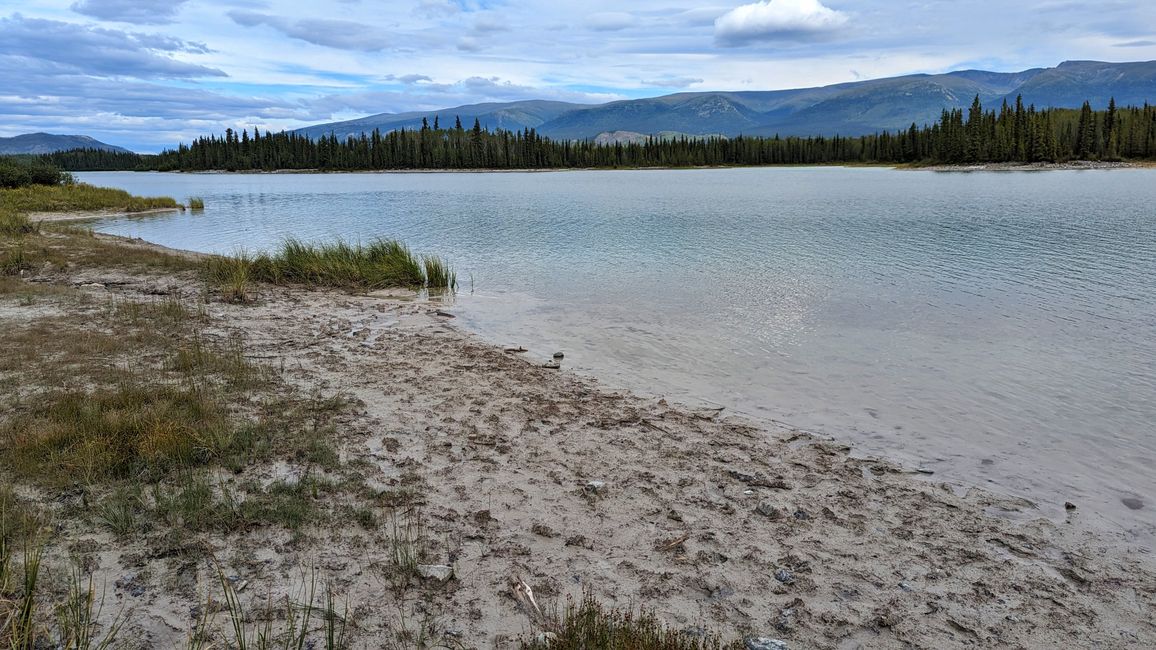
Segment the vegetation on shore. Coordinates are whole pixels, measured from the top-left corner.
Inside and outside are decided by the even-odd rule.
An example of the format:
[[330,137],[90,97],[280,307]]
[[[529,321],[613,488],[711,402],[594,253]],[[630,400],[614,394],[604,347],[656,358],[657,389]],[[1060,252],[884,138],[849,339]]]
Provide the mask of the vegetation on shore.
[[1156,106],[1117,108],[1114,102],[1104,111],[1060,109],[1045,109],[1004,102],[996,111],[985,109],[977,98],[969,110],[945,110],[937,123],[858,137],[711,137],[670,139],[654,138],[638,143],[599,144],[593,141],[555,141],[529,128],[519,132],[484,130],[476,120],[472,129],[442,127],[437,121],[420,129],[368,134],[341,140],[333,136],[313,140],[297,134],[227,130],[223,137],[209,136],[154,156],[83,150],[53,154],[45,158],[69,170],[140,169],[169,171],[324,170],[493,169],[544,169],[837,164],[967,164],[990,162],[1061,162],[1073,160],[1156,160]]
[[336,288],[357,292],[365,292],[394,287],[422,288],[453,291],[456,287],[456,275],[444,260],[435,256],[417,256],[403,244],[394,240],[376,240],[365,245],[340,242],[329,244],[310,244],[289,238],[275,253],[254,255],[242,253],[229,257],[217,257],[207,260],[205,266],[208,277],[234,302],[245,302],[250,281]]

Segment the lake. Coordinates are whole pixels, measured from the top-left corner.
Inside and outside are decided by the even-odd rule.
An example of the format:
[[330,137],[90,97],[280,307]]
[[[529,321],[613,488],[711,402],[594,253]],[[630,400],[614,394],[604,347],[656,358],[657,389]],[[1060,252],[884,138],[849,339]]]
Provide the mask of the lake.
[[748,169],[558,172],[554,173],[258,174],[84,173],[80,179],[141,194],[205,198],[205,212],[104,220],[96,229],[185,249],[222,253],[269,248],[288,236],[314,241],[399,238],[418,251],[443,255],[456,266],[461,284],[455,309],[465,324],[493,343],[527,346],[535,359],[565,350],[565,366],[597,376],[606,383],[693,404],[712,403],[754,418],[780,421],[851,443],[858,454],[887,456],[946,480],[1032,498],[1046,516],[1060,518],[1065,500],[1123,539],[1156,541],[1156,294],[1156,170],[942,173],[866,168],[761,168]]

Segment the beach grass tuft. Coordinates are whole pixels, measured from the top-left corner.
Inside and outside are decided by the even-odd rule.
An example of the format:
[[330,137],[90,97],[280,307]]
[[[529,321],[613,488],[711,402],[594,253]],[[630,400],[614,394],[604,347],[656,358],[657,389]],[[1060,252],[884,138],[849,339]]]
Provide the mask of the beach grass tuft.
[[181,209],[180,204],[170,197],[138,197],[118,189],[97,187],[82,183],[55,185],[33,185],[11,189],[0,189],[0,213],[9,212],[19,213],[38,212],[69,212],[111,210],[130,212],[140,212],[158,209]]
[[250,255],[242,252],[234,256],[213,258],[207,261],[205,267],[209,279],[220,287],[225,299],[234,302],[244,302],[241,296],[248,295],[246,287],[250,280],[279,284],[297,284],[315,287],[330,287],[362,292],[398,287],[442,289],[456,288],[456,277],[446,261],[434,256],[418,257],[399,241],[383,239],[364,244],[351,244],[341,241],[330,244],[312,244],[288,238],[274,254]]
[[26,215],[10,210],[0,208],[0,236],[11,237],[16,237],[37,232],[39,229],[37,225],[29,220]]
[[646,611],[634,612],[608,609],[588,594],[580,604],[568,607],[562,619],[544,640],[522,643],[521,648],[536,650],[582,650],[588,648],[607,650],[736,650],[743,648],[743,643],[738,641],[727,643],[712,635],[689,635],[682,631],[668,628],[654,615]]
[[190,210],[197,211],[203,211],[205,208],[204,200],[199,197],[190,197],[188,206]]
[[66,485],[78,480],[92,483],[135,476],[156,476],[176,467],[202,463],[217,451],[230,432],[228,417],[224,408],[204,392],[182,387],[158,385],[128,385],[91,392],[71,391],[43,396],[28,409],[9,419],[0,430],[0,445],[6,452],[6,465],[16,474],[34,482],[51,485]]

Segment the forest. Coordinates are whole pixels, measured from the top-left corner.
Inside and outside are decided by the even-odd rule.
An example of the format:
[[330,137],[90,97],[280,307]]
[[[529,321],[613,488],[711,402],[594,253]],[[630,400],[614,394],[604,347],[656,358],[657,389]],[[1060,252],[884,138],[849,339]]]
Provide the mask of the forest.
[[76,150],[45,155],[42,160],[69,171],[122,170],[189,171],[303,170],[538,169],[848,164],[970,164],[974,163],[1148,160],[1156,158],[1156,106],[1118,108],[1113,100],[1105,111],[1094,111],[1087,102],[1081,110],[1025,107],[1020,99],[1012,105],[1005,101],[997,110],[985,110],[977,96],[969,109],[945,110],[937,122],[921,127],[913,123],[908,130],[853,137],[705,137],[653,138],[637,143],[605,143],[553,140],[530,129],[516,131],[483,129],[477,121],[467,130],[457,118],[452,128],[442,128],[439,117],[417,129],[379,132],[341,140],[333,136],[313,140],[289,132],[228,131],[222,136],[206,136],[154,156],[93,150]]

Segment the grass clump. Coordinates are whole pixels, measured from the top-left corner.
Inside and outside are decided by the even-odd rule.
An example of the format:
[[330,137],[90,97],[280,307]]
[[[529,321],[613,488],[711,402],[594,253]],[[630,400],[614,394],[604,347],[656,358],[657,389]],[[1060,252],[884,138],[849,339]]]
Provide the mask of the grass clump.
[[180,204],[170,197],[136,197],[120,189],[103,188],[81,183],[52,185],[36,185],[0,190],[0,212],[57,212],[111,210],[138,212],[157,209],[181,209]]
[[638,613],[607,609],[588,594],[580,605],[568,607],[564,617],[546,637],[532,642],[523,642],[521,647],[526,650],[585,650],[591,648],[607,650],[738,650],[744,647],[741,641],[725,643],[715,636],[708,635],[700,636],[667,628],[658,618],[645,610]]
[[137,476],[161,474],[174,467],[203,463],[219,449],[230,433],[226,411],[202,392],[170,386],[124,386],[93,392],[73,391],[45,396],[29,410],[10,419],[0,430],[0,446],[12,471],[30,480],[51,485],[66,485],[81,479],[89,483]]
[[204,200],[199,197],[190,197],[189,200],[189,209],[195,211],[203,211],[205,207]]
[[365,245],[342,242],[323,245],[309,244],[290,238],[273,254],[252,256],[242,253],[232,257],[213,258],[207,262],[205,268],[210,280],[220,286],[227,301],[247,302],[249,281],[254,280],[278,284],[301,284],[309,286],[332,287],[364,292],[387,288],[403,287],[451,290],[456,289],[456,276],[445,261],[434,256],[417,257],[403,244],[394,240],[377,240]]
[[26,215],[10,210],[0,209],[0,236],[11,237],[17,237],[38,232],[38,226],[30,221]]

